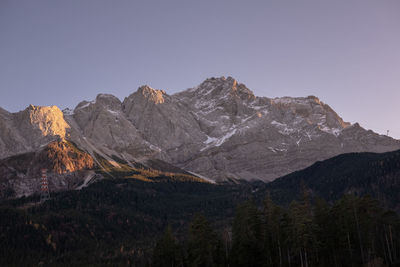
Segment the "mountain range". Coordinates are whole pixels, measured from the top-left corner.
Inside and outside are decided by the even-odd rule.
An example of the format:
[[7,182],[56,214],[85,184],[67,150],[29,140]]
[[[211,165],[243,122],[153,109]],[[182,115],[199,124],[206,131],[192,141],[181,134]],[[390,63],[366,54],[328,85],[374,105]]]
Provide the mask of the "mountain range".
[[94,101],[82,101],[73,109],[60,110],[57,106],[45,107],[31,105],[21,112],[12,113],[0,108],[0,184],[2,191],[13,190],[16,196],[37,192],[34,185],[38,180],[40,168],[30,166],[39,161],[51,162],[48,167],[58,190],[79,187],[89,176],[100,175],[96,169],[105,171],[107,165],[113,168],[152,169],[165,172],[183,173],[189,176],[202,178],[211,182],[250,180],[270,181],[337,155],[352,152],[386,152],[400,149],[400,141],[363,128],[357,123],[353,124],[345,122],[333,109],[314,96],[269,98],[255,96],[251,90],[231,77],[209,78],[197,86],[172,95],[145,85],[121,101],[113,95],[99,94]]

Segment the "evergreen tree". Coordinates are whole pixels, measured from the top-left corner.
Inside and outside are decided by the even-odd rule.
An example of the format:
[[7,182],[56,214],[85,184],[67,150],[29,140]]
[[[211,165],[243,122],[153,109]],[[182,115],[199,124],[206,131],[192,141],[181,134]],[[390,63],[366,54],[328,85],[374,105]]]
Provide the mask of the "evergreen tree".
[[268,192],[266,197],[264,201],[264,208],[263,212],[264,218],[264,249],[263,247],[264,255],[264,261],[267,266],[282,266],[284,261],[283,240],[282,236],[283,236],[281,220],[282,220],[282,213],[281,208],[275,205],[272,201]]
[[239,206],[237,209],[236,215],[233,222],[232,239],[231,262],[232,266],[262,266],[264,262],[263,243],[262,225],[259,212],[253,202],[247,202],[244,204]]
[[171,226],[168,226],[165,232],[162,237],[157,243],[154,249],[153,254],[153,266],[158,267],[172,267],[183,266],[183,260],[180,247],[176,242],[171,230]]
[[189,265],[194,267],[199,266],[205,267],[212,266],[224,266],[225,262],[224,250],[223,245],[221,240],[211,227],[208,221],[203,215],[197,214],[190,225],[189,230],[189,236],[187,252],[188,252],[188,256],[187,260]]
[[331,263],[335,262],[335,260],[332,256],[335,249],[335,247],[332,241],[333,241],[336,234],[332,227],[332,218],[330,213],[331,209],[327,202],[322,199],[318,198],[315,200],[314,213],[315,232],[316,244],[316,265],[327,266]]

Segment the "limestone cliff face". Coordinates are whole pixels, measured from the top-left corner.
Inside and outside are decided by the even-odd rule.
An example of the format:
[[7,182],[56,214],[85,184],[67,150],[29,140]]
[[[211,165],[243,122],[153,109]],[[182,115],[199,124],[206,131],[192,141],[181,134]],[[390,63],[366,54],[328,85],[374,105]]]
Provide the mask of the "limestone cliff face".
[[69,125],[65,122],[63,112],[59,108],[55,106],[47,107],[43,107],[35,106],[31,105],[25,114],[29,116],[29,120],[27,120],[28,124],[33,126],[34,129],[39,129],[41,136],[57,136],[63,139],[66,137],[66,132],[69,127]]
[[268,181],[308,166],[319,160],[323,160],[346,152],[383,152],[400,149],[400,141],[366,130],[359,125],[347,123],[329,106],[314,96],[302,97],[286,97],[272,98],[255,96],[251,90],[231,77],[209,78],[198,86],[173,95],[168,95],[165,91],[143,86],[122,101],[112,95],[100,94],[92,101],[84,101],[78,104],[74,110],[66,110],[63,116],[57,107],[30,107],[18,113],[10,113],[0,109],[0,158],[26,151],[34,151],[56,138],[65,138],[74,142],[80,148],[92,156],[99,155],[110,162],[115,156],[130,162],[138,162],[145,165],[156,160],[161,160],[178,167],[217,181],[229,179],[257,179]]
[[186,154],[190,150],[197,149],[194,140],[201,138],[205,135],[200,131],[195,119],[188,108],[173,97],[167,95],[164,91],[153,89],[147,86],[142,86],[136,92],[132,94],[123,101],[123,110],[129,120],[139,131],[145,140],[149,142],[153,148],[161,152],[165,158],[169,156],[168,151],[177,147],[181,148],[181,153]]
[[138,160],[142,158],[156,157],[160,150],[155,149],[143,138],[142,134],[123,111],[123,106],[120,100],[114,96],[106,94],[99,94],[94,101],[90,102],[85,101],[78,104],[73,113],[65,116],[67,121],[71,126],[71,135],[70,139],[86,151],[90,152],[94,152],[101,155],[106,158],[109,156],[114,155],[127,160]]
[[29,107],[22,111],[16,113],[0,112],[0,156],[1,158],[29,151],[33,151],[46,144],[54,140],[67,138],[69,127],[68,123],[64,119],[63,112],[56,106],[47,107],[30,105]]
[[380,152],[395,150],[400,148],[400,141],[362,129],[358,124],[352,125],[343,121],[341,117],[327,105],[314,96],[304,97],[285,97],[277,98],[257,97],[247,88],[230,77],[225,77],[208,79],[197,87],[184,91],[173,96],[190,108],[207,139],[201,141],[201,148],[183,160],[173,157],[172,163],[189,170],[216,179],[224,178],[272,180],[278,177],[306,167],[319,160],[323,160],[342,153],[367,151]]

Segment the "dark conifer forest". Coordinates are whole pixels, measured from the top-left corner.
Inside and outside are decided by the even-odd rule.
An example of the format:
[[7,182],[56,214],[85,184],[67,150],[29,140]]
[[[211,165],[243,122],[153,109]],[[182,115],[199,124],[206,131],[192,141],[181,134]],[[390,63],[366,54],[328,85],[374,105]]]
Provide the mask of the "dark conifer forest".
[[220,230],[219,234],[212,228],[206,218],[200,215],[195,216],[190,225],[188,235],[179,242],[172,234],[169,226],[154,248],[152,263],[156,266],[304,266],[398,266],[399,262],[400,230],[399,218],[396,213],[380,208],[378,203],[369,197],[357,197],[349,195],[330,205],[326,201],[318,199],[312,205],[306,195],[300,202],[294,201],[286,208],[276,205],[267,195],[262,208],[258,208],[253,201],[247,201],[237,207],[231,230]]
[[39,195],[1,201],[0,206],[0,266],[219,266],[400,266],[399,175],[399,152],[381,154],[367,153],[342,155],[329,160],[317,163],[304,170],[278,179],[271,183],[252,182],[212,184],[185,175],[165,176],[160,173],[138,179],[130,173],[112,172],[112,177],[98,181],[80,190],[51,193],[51,199],[39,204]]

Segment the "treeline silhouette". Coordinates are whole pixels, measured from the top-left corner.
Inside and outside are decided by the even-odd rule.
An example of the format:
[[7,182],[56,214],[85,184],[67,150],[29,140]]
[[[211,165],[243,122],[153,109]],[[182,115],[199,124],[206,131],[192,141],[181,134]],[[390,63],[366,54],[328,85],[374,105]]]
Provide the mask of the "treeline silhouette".
[[320,199],[311,202],[306,192],[301,201],[294,201],[286,208],[274,204],[268,194],[261,209],[252,201],[248,201],[238,206],[235,215],[232,227],[221,232],[214,229],[204,216],[196,215],[190,224],[188,232],[185,238],[179,241],[174,236],[169,226],[154,248],[152,260],[152,266],[299,266],[303,267],[318,266],[400,266],[400,223],[398,215],[394,212],[382,209],[377,201],[367,196],[363,197],[357,197],[353,195],[346,195],[332,205]]

